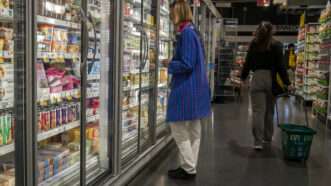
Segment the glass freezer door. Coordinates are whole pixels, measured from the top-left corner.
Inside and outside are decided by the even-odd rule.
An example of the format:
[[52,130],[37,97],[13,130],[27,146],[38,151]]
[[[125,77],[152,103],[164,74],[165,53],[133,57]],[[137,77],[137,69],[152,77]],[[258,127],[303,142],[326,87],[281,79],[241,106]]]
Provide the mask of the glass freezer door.
[[108,120],[112,112],[109,110],[112,99],[108,95],[111,90],[112,84],[109,79],[111,76],[111,64],[112,54],[110,48],[112,46],[110,40],[111,33],[110,26],[112,16],[111,8],[113,3],[108,0],[89,0],[87,8],[90,21],[88,25],[88,47],[87,70],[86,106],[86,137],[85,141],[86,147],[86,173],[87,183],[89,183],[102,174],[110,170],[110,163],[109,134],[109,127],[113,125]]
[[135,157],[138,152],[138,140],[140,99],[141,73],[141,66],[143,55],[141,51],[142,47],[142,28],[141,24],[142,10],[142,0],[123,0],[123,6],[122,15],[123,19],[122,24],[122,48],[123,52],[121,68],[121,76],[122,80],[121,85],[121,128],[121,146],[120,153],[122,166],[126,164]]
[[80,131],[81,102],[80,98],[81,80],[81,56],[82,52],[81,47],[82,36],[81,31],[81,1],[51,0],[36,0],[37,6],[35,41],[37,51],[35,65],[36,73],[37,105],[37,121],[36,125],[37,135],[36,139],[37,143],[36,163],[37,169],[37,181],[38,185],[66,185],[79,182],[80,178],[80,152],[81,148]]
[[24,58],[25,54],[24,47],[24,27],[18,24],[24,23],[24,16],[22,16],[24,11],[24,2],[21,2],[12,0],[1,2],[0,11],[0,185],[14,186],[21,183],[15,183],[16,170],[19,171],[22,161],[16,161],[16,165],[20,166],[15,168],[15,162],[22,151],[22,148],[16,149],[14,147],[22,147],[21,144],[13,144],[22,142],[22,139],[17,139],[23,136],[22,133],[23,124],[25,116],[22,107],[24,107],[24,84],[24,70],[25,64]]
[[159,41],[159,54],[158,58],[159,58],[158,70],[157,75],[158,73],[158,79],[157,102],[157,116],[156,134],[158,138],[162,137],[164,133],[166,128],[165,119],[167,109],[168,95],[168,73],[167,67],[163,66],[161,62],[165,60],[171,59],[171,49],[173,44],[172,39],[171,25],[170,18],[170,12],[169,1],[161,0],[160,3],[160,18]]
[[156,14],[157,0],[143,0],[143,34],[145,35],[145,39],[143,41],[143,46],[142,50],[144,55],[142,59],[142,62],[140,67],[141,71],[141,85],[140,92],[141,96],[140,107],[140,144],[140,150],[141,152],[147,149],[152,143],[152,132],[151,134],[153,119],[154,115],[153,114],[155,109],[154,106],[154,95],[156,83],[156,72],[155,70],[157,57],[156,34],[157,25],[156,24]]

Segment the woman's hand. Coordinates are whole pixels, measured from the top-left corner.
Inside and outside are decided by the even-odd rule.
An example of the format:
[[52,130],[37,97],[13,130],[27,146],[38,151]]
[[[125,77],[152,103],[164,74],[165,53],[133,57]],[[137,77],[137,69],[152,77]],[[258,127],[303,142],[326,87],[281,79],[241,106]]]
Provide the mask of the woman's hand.
[[168,67],[170,62],[170,60],[168,59],[164,59],[166,60],[162,60],[161,63],[162,63],[164,67]]

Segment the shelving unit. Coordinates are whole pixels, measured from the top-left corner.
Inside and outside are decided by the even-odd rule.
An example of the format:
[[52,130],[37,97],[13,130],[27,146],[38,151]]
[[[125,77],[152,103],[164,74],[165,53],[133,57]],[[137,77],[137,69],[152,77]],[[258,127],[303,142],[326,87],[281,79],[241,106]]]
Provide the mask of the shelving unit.
[[242,70],[243,66],[245,63],[247,53],[249,45],[248,43],[239,43],[236,51],[236,55],[234,63],[234,67],[232,71],[231,72],[231,81],[234,86],[238,88],[240,88],[240,81],[241,83],[240,77]]
[[304,83],[304,79],[305,69],[304,65],[305,57],[305,28],[303,27],[299,29],[297,47],[297,52],[296,50],[297,58],[296,64],[295,79],[295,84],[296,92],[297,94],[302,96],[304,95],[303,91]]
[[318,32],[319,28],[319,24],[315,23],[310,23],[306,25],[305,47],[305,62],[304,69],[305,67],[304,82],[304,89],[303,89],[305,101],[309,101],[310,102],[314,100],[316,95],[316,80],[317,76],[316,74],[316,70],[318,67],[319,56],[320,50],[320,42]]
[[328,26],[330,21],[329,22],[330,14],[330,6],[328,10],[324,10],[321,14],[320,21],[319,19],[320,24],[319,31],[320,47],[319,59],[318,64],[316,70],[316,78],[317,76],[316,83],[317,86],[316,91],[316,98],[313,103],[313,111],[319,120],[325,123],[327,120],[328,107],[329,85],[329,74],[331,50],[331,43],[329,40],[331,37],[327,35],[330,30]]
[[15,117],[14,100],[15,91],[14,86],[15,86],[14,77],[15,71],[14,62],[14,53],[15,55],[14,46],[14,35],[15,37],[14,28],[15,23],[14,19],[13,6],[13,1],[9,0],[0,7],[0,74],[0,161],[0,166],[2,167],[0,171],[0,176],[3,182],[8,183],[8,185],[13,186],[13,180],[15,180],[13,173],[15,173],[14,155],[15,145],[15,131],[16,133],[15,121],[16,115]]
[[[81,54],[80,47],[81,41],[80,39],[81,35],[80,31],[81,25],[78,19],[74,15],[70,18],[61,15],[46,7],[47,2],[39,0],[37,3],[40,8],[37,16],[37,31],[36,35],[37,51],[37,60],[35,65],[37,74],[38,121],[38,129],[39,133],[37,137],[38,143],[37,158],[38,156],[38,167],[37,171],[38,181],[39,185],[46,185],[51,184],[54,180],[58,180],[65,175],[69,176],[73,173],[65,171],[76,167],[75,164],[79,163],[79,159],[75,158],[79,155],[79,150],[73,149],[65,144],[71,141],[65,142],[57,137],[65,136],[79,132],[80,120],[80,72],[74,69],[80,67],[81,60],[80,58]],[[65,4],[57,2],[59,7],[69,6],[71,11],[79,10],[80,4],[69,3]],[[46,155],[54,164],[52,168],[48,165]],[[79,141],[76,137],[76,146],[79,146]],[[56,161],[62,166],[54,166]],[[77,12],[76,16],[79,16]]]
[[318,34],[319,24],[315,23],[306,24],[305,28],[301,28],[299,31],[298,42],[297,53],[297,57],[296,78],[295,82],[297,94],[303,96],[306,103],[311,104],[314,99],[316,95],[317,83],[316,79],[317,77],[316,71],[318,68],[319,58],[320,46],[320,42]]
[[237,36],[238,20],[236,19],[229,18],[223,20],[224,30],[224,37],[222,42],[221,40],[221,44],[218,59],[216,66],[216,70],[215,95],[216,99],[218,97],[225,99],[229,98],[236,99],[235,86],[231,82],[231,72],[234,68],[235,57],[237,46],[237,42],[236,40]]

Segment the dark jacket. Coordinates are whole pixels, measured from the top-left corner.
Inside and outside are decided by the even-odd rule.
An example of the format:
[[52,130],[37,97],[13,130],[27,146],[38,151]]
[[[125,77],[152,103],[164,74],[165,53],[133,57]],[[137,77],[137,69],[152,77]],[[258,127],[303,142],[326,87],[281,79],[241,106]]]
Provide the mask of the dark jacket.
[[272,73],[272,79],[273,81],[272,86],[272,90],[275,96],[283,92],[282,88],[279,86],[276,80],[277,78],[277,72],[285,85],[290,85],[291,83],[285,66],[283,54],[283,48],[282,43],[275,41],[274,40],[269,50],[261,51],[258,50],[256,45],[257,45],[255,41],[252,41],[251,45],[250,45],[246,59],[241,76],[241,80],[246,80],[248,76],[250,71],[263,70],[270,70]]

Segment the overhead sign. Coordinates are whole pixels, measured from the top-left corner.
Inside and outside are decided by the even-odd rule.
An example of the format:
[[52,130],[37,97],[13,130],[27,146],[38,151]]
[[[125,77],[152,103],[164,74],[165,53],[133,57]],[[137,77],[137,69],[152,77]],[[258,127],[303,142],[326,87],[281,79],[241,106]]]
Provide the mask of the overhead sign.
[[260,7],[266,7],[270,6],[271,0],[257,0],[257,6]]
[[287,5],[287,0],[273,0],[273,4],[277,4],[285,6]]

